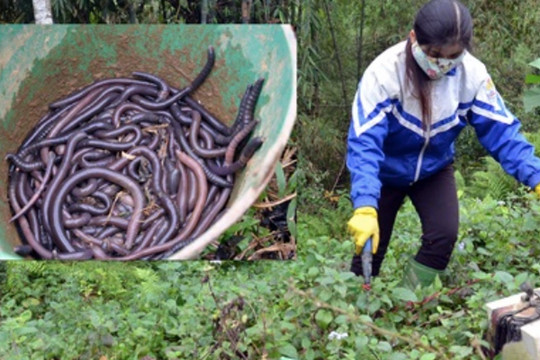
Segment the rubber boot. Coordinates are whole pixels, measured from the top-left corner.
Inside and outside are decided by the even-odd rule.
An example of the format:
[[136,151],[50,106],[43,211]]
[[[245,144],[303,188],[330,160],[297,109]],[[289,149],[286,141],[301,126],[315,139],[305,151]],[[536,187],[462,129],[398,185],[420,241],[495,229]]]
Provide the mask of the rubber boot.
[[434,280],[437,275],[442,275],[445,270],[440,270],[434,269],[422,264],[411,258],[405,267],[403,279],[399,286],[407,288],[414,291],[419,284],[422,288],[430,285]]

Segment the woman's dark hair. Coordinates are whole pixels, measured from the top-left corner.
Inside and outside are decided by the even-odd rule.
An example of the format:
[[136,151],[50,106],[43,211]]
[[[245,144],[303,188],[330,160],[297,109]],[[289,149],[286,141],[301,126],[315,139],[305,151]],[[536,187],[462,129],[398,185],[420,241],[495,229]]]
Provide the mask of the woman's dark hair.
[[[457,0],[432,0],[427,3],[418,11],[413,26],[418,44],[439,47],[459,43],[464,49],[471,50],[471,46],[473,30],[473,22],[469,11],[462,3]],[[408,82],[412,87],[412,92],[420,101],[422,112],[422,120],[424,127],[431,122],[431,99],[430,97],[431,85],[430,79],[420,67],[415,60],[412,54],[411,47],[411,42],[409,38],[406,47],[406,74]]]

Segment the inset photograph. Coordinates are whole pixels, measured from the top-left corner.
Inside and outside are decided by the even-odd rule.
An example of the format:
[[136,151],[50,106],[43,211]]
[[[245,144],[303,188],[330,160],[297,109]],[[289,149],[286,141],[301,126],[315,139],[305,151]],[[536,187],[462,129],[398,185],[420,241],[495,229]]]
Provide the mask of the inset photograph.
[[[53,26],[8,25],[0,27],[1,68],[0,81],[0,153],[2,157],[0,187],[0,259],[114,260],[249,259],[277,258],[285,260],[295,258],[296,248],[290,232],[295,220],[296,198],[286,196],[284,188],[289,180],[283,161],[294,163],[295,153],[287,147],[296,116],[296,40],[291,27],[286,25],[57,25]],[[275,235],[278,242],[261,249],[259,239],[241,233],[256,218],[258,227],[268,227],[260,236]],[[276,230],[288,233],[289,242],[285,244]],[[243,217],[252,208],[250,218]]]

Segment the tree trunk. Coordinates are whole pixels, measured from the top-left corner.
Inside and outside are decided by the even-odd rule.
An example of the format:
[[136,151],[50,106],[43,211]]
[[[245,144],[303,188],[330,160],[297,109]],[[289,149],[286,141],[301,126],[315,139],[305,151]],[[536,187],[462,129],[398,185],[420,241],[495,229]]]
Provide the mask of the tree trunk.
[[359,81],[360,79],[361,72],[363,65],[362,59],[363,41],[363,34],[365,18],[365,0],[362,0],[362,7],[360,21],[360,26],[357,26],[357,75],[356,80]]
[[208,0],[202,0],[201,3],[201,10],[200,8],[201,14],[201,24],[205,24],[207,23],[208,7]]
[[246,24],[249,23],[250,23],[250,16],[251,10],[252,0],[242,0],[242,23]]
[[132,24],[136,24],[137,22],[136,11],[132,2],[130,1],[128,4],[129,23]]
[[50,0],[32,0],[33,4],[35,24],[53,24],[51,5]]

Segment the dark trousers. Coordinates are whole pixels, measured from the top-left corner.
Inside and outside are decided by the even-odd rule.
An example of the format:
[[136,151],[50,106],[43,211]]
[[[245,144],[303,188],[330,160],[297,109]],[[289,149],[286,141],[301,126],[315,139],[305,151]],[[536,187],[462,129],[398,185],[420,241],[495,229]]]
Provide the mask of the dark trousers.
[[[452,165],[449,165],[436,174],[415,183],[409,187],[401,188],[382,186],[379,202],[378,217],[380,236],[378,251],[373,257],[372,274],[378,275],[390,241],[396,216],[398,211],[402,205],[406,196],[410,198],[420,218],[422,226],[422,244],[415,258],[419,263],[438,270],[444,270],[448,264],[457,237],[459,224],[459,212],[456,185]],[[352,259],[351,271],[358,275],[362,275],[361,256],[356,254]]]

